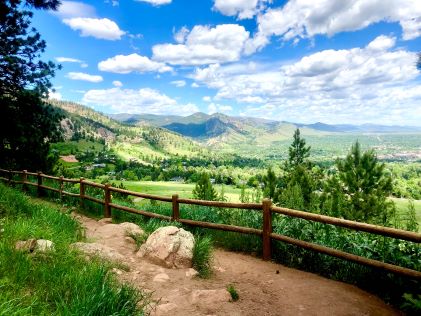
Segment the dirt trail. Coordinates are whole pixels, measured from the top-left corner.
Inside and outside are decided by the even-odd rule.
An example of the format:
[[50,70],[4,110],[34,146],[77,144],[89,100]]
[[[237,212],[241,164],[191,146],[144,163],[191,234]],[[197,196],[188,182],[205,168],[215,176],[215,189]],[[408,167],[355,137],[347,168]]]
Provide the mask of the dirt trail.
[[[310,315],[400,315],[400,313],[375,296],[350,285],[321,277],[317,275],[289,268],[270,262],[266,262],[252,256],[216,249],[214,256],[214,275],[209,279],[205,280],[186,276],[187,269],[167,269],[150,263],[136,256],[134,244],[129,242],[127,238],[111,234],[102,228],[104,224],[93,219],[78,215],[76,217],[86,229],[86,234],[89,241],[100,243],[115,249],[124,256],[124,263],[130,267],[130,271],[117,271],[118,277],[136,286],[153,292],[152,297],[157,303],[152,315],[275,315],[289,316]],[[228,284],[233,284],[239,293],[240,299],[236,302],[228,302],[225,295],[221,297]],[[213,292],[200,292],[196,290],[220,290]]]

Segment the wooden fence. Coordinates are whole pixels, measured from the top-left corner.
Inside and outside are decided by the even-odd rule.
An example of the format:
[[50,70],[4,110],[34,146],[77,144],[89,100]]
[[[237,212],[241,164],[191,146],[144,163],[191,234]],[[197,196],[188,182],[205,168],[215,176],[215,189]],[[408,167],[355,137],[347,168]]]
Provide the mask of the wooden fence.
[[[36,187],[38,196],[42,196],[44,190],[56,191],[61,197],[68,196],[80,199],[80,207],[84,208],[84,201],[88,200],[104,205],[104,217],[112,217],[112,208],[131,213],[164,220],[179,222],[186,225],[261,236],[263,248],[263,260],[270,260],[272,256],[271,241],[277,240],[303,248],[364,265],[382,269],[414,279],[421,279],[421,272],[414,270],[359,256],[339,250],[278,234],[272,232],[272,214],[277,213],[292,217],[323,223],[374,234],[413,242],[419,244],[421,240],[421,234],[413,232],[332,217],[274,206],[270,199],[265,199],[260,203],[235,203],[216,201],[209,201],[181,198],[177,194],[167,197],[136,192],[113,187],[108,184],[100,184],[88,181],[83,178],[77,179],[70,179],[25,171],[13,171],[0,169],[3,176],[0,179],[8,183],[22,184],[24,189],[29,185]],[[246,209],[263,213],[262,229],[191,220],[180,217],[179,204],[187,204],[211,207]],[[147,211],[132,208],[112,203],[111,191],[132,196],[172,203],[172,215],[168,216]],[[104,190],[104,199],[99,199],[85,194],[86,185]],[[71,193],[64,190],[64,183],[79,183],[79,194]],[[43,185],[43,179],[51,179],[59,182],[59,189]],[[37,177],[37,182],[28,181],[28,175]],[[20,180],[13,179],[16,175],[20,175]]]

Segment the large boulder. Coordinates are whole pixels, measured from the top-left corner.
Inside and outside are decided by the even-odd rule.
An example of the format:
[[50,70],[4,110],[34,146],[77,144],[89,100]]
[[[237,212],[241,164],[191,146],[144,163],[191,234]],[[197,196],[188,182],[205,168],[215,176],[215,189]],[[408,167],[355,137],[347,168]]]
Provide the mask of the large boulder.
[[146,242],[141,246],[137,254],[138,256],[143,257],[156,264],[168,268],[190,268],[192,264],[194,242],[194,236],[189,232],[184,230],[184,229],[173,226],[168,226],[166,227],[162,227],[153,232],[148,238]]
[[123,255],[122,255],[114,249],[105,245],[97,243],[91,243],[77,242],[69,246],[73,249],[74,249],[78,250],[89,256],[97,256],[103,259],[115,262],[122,262],[124,259]]
[[55,246],[53,242],[49,240],[39,239],[38,240],[34,239],[27,239],[29,240],[21,241],[17,241],[15,245],[15,249],[20,251],[32,253],[38,252],[41,253],[45,252],[54,251],[55,250]]

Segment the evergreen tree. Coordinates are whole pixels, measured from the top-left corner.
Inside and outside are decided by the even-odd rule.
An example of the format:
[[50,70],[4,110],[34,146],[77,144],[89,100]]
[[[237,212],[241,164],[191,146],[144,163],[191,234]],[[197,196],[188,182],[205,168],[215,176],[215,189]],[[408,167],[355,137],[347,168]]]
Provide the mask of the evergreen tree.
[[293,136],[293,141],[289,148],[289,155],[287,163],[287,167],[290,168],[294,168],[298,166],[303,164],[310,155],[310,151],[311,147],[310,146],[306,146],[306,142],[305,141],[300,135],[300,130],[296,129]]
[[35,29],[30,27],[30,23],[33,13],[27,8],[44,9],[56,9],[60,1],[56,0],[8,0],[0,2],[0,136],[0,161],[3,167],[13,169],[27,169],[48,171],[54,161],[48,158],[49,142],[56,140],[59,136],[58,124],[62,115],[41,100],[48,95],[48,90],[51,86],[50,79],[57,68],[52,62],[44,62],[40,60],[40,54],[45,51],[46,44]]
[[202,173],[195,187],[192,192],[195,199],[206,200],[214,201],[218,199],[218,195],[210,180],[210,176],[206,173]]
[[339,159],[336,161],[337,173],[328,182],[325,189],[325,200],[332,200],[333,196],[337,201],[341,201],[341,205],[332,205],[332,208],[339,208],[338,215],[351,220],[376,223],[386,225],[392,213],[395,209],[393,202],[387,200],[393,190],[391,177],[384,172],[385,165],[379,162],[374,152],[370,150],[363,153],[361,151],[360,145],[357,141],[352,147],[350,152],[345,159]]
[[271,167],[269,167],[265,176],[264,174],[263,181],[264,186],[263,193],[264,197],[270,198],[274,200],[275,198],[276,200],[276,190],[278,179],[275,174]]

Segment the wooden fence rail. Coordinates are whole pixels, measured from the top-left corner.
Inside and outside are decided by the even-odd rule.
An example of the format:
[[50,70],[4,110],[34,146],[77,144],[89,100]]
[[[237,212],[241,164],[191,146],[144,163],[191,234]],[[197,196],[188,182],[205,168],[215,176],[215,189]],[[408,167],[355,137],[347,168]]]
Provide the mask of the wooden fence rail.
[[[0,169],[0,180],[9,183],[22,184],[25,191],[28,185],[37,186],[37,195],[42,196],[46,190],[57,192],[61,196],[79,197],[81,209],[85,207],[85,199],[103,205],[104,209],[104,217],[112,217],[112,209],[117,209],[126,212],[169,221],[175,221],[186,225],[261,236],[263,248],[263,260],[270,260],[272,256],[271,241],[276,240],[310,250],[364,265],[385,270],[414,279],[421,279],[421,272],[414,270],[359,256],[332,248],[278,234],[272,233],[272,221],[273,213],[346,228],[388,237],[410,241],[419,244],[421,240],[421,234],[413,232],[358,222],[322,215],[273,206],[271,200],[265,199],[260,203],[233,203],[217,201],[208,201],[180,198],[175,194],[169,197],[148,194],[126,190],[85,180],[84,178],[76,179],[69,179],[42,174],[41,172],[36,173],[24,171],[13,171]],[[184,219],[180,217],[180,204],[190,204],[211,207],[245,209],[263,212],[262,229]],[[112,203],[112,192],[138,197],[172,203],[172,215],[168,216]],[[99,199],[86,194],[86,187],[93,187],[104,191],[103,199]],[[79,184],[79,194],[64,191],[64,183]],[[43,178],[59,182],[59,189],[50,187],[43,184]],[[28,176],[36,177],[36,182],[29,181]],[[13,180],[14,176],[19,176],[21,180]]]

